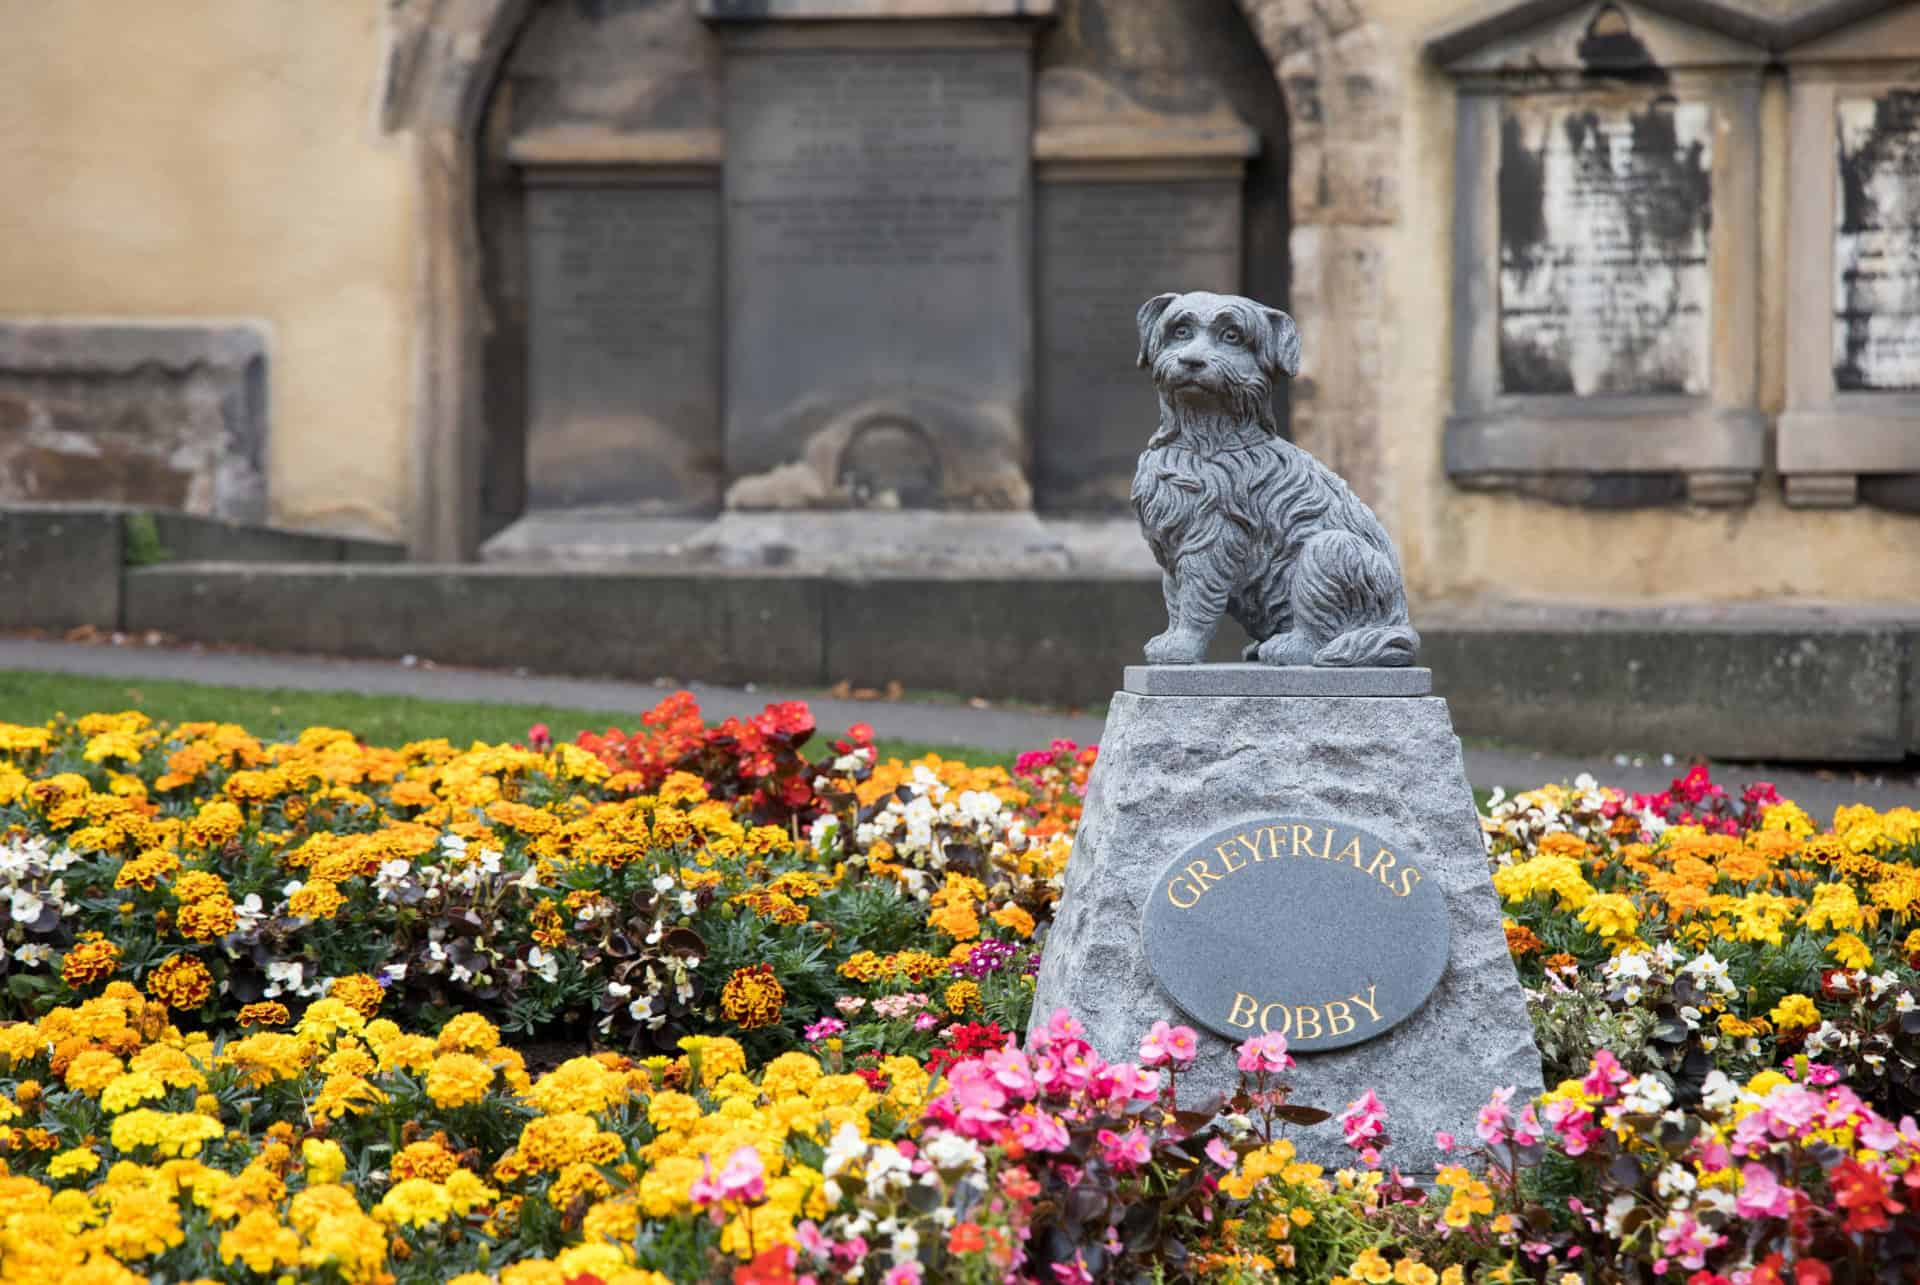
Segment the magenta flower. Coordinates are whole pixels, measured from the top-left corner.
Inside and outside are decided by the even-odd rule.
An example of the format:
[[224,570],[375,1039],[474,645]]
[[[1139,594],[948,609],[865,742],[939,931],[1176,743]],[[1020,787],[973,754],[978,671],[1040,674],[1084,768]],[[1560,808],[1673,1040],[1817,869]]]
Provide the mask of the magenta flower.
[[922,1285],[923,1275],[921,1265],[916,1261],[911,1260],[894,1265],[883,1278],[883,1285]]
[[1763,1217],[1786,1218],[1792,1210],[1792,1190],[1779,1184],[1776,1176],[1771,1169],[1763,1165],[1749,1162],[1741,1168],[1741,1188],[1735,1200],[1735,1210],[1744,1217]]
[[1180,1068],[1189,1065],[1197,1054],[1197,1036],[1191,1027],[1183,1026],[1170,1026],[1164,1019],[1155,1022],[1140,1047],[1140,1062],[1150,1068],[1171,1062]]
[[1238,1156],[1232,1147],[1219,1137],[1215,1137],[1206,1144],[1205,1155],[1224,1170],[1231,1170],[1237,1162]]
[[1000,1085],[1010,1092],[1023,1097],[1030,1097],[1036,1092],[1036,1086],[1032,1069],[1025,1054],[1014,1047],[986,1053],[981,1060]]
[[1251,1073],[1259,1072],[1274,1073],[1284,1072],[1296,1064],[1287,1052],[1287,1042],[1285,1036],[1275,1031],[1250,1038],[1238,1047],[1237,1065],[1241,1071]]
[[1103,1149],[1103,1155],[1108,1164],[1122,1172],[1128,1172],[1144,1166],[1150,1158],[1151,1148],[1147,1134],[1141,1129],[1135,1128],[1122,1135],[1110,1129],[1101,1129],[1096,1136]]
[[1046,1112],[1030,1108],[1011,1117],[1011,1127],[1015,1137],[1023,1148],[1031,1152],[1059,1152],[1067,1149],[1071,1141],[1067,1128],[1058,1118]]
[[[1489,1102],[1480,1108],[1476,1125],[1476,1132],[1483,1141],[1490,1145],[1498,1145],[1506,1141],[1508,1136],[1509,1109],[1508,1104],[1517,1088],[1510,1085],[1495,1089]],[[1604,1051],[1595,1058],[1597,1064],[1600,1056],[1607,1056]]]
[[803,1033],[803,1037],[807,1043],[817,1043],[829,1038],[843,1034],[847,1028],[847,1024],[838,1018],[827,1016],[805,1027]]
[[754,1146],[744,1144],[734,1152],[718,1177],[718,1186],[725,1197],[751,1203],[763,1199],[765,1192],[765,1170],[760,1154]]
[[1454,1135],[1446,1131],[1436,1131],[1434,1137],[1436,1148],[1443,1153],[1449,1153],[1454,1149],[1456,1142]]

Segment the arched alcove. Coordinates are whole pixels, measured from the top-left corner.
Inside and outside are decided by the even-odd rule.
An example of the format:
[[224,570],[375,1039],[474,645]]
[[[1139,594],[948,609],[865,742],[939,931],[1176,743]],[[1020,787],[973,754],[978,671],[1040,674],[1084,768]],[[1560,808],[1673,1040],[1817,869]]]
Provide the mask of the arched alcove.
[[[593,80],[567,70],[569,56],[590,64],[610,47],[590,42],[556,53],[542,27],[567,20],[624,24],[673,72],[630,94],[586,92],[590,128],[547,138],[585,168],[631,164],[634,146],[689,187],[719,163],[718,119],[700,85],[703,62],[718,55],[695,21],[690,0],[422,0],[396,10],[383,113],[388,129],[413,135],[419,169],[421,346],[414,485],[415,555],[443,559],[470,558],[484,534],[523,501],[524,483],[511,468],[527,395],[512,355],[523,350],[526,261],[510,247],[524,243],[524,214],[489,198],[511,182],[509,144],[498,132],[552,107],[535,78],[509,74],[527,50],[550,60],[546,90],[579,102]],[[1290,216],[1282,254],[1271,244],[1279,183],[1270,157],[1249,175],[1245,289],[1285,301],[1313,322],[1302,377],[1293,388],[1292,433],[1369,493],[1377,482],[1377,402],[1371,387],[1387,343],[1380,277],[1381,245],[1399,215],[1393,183],[1400,94],[1383,76],[1379,33],[1352,0],[1235,0],[1281,95],[1278,105],[1249,82],[1245,57],[1222,66],[1218,90],[1236,114],[1260,127],[1285,113]],[[1203,6],[1066,0],[1058,48],[1098,52],[1134,25],[1198,15]],[[1172,87],[1177,70],[1163,58],[1122,70],[1117,82],[1136,101]],[[1050,57],[1043,42],[1039,69],[1073,61]],[[698,34],[708,41],[690,61],[688,38]],[[1219,32],[1223,21],[1193,26]]]

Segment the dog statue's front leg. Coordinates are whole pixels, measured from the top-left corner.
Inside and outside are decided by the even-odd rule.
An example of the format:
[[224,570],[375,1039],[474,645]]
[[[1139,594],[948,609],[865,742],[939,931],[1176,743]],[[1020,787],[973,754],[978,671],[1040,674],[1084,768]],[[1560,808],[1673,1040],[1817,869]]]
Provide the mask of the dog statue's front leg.
[[1231,585],[1231,575],[1215,573],[1216,567],[1209,565],[1186,565],[1178,576],[1170,574],[1162,579],[1168,609],[1169,628],[1146,643],[1145,656],[1149,663],[1158,665],[1195,664],[1203,661],[1225,608]]

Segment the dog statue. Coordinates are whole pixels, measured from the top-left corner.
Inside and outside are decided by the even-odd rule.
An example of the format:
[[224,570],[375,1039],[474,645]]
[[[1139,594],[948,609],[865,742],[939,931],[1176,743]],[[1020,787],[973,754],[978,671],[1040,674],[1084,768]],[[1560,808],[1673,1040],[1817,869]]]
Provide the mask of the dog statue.
[[1168,628],[1145,645],[1151,664],[1201,663],[1223,614],[1232,616],[1252,638],[1244,656],[1271,665],[1406,666],[1413,663],[1420,639],[1411,626],[1395,547],[1373,512],[1327,467],[1279,435],[1270,404],[1273,380],[1299,373],[1299,338],[1290,316],[1245,298],[1196,292],[1158,295],[1139,309],[1140,367],[1150,368],[1160,401],[1160,423],[1138,463],[1130,497],[1163,576]]

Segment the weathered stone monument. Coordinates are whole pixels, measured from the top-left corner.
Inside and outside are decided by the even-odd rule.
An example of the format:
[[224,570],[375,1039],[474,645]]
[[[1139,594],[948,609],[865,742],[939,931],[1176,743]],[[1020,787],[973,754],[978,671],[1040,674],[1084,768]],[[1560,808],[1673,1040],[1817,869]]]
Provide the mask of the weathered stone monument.
[[[1299,339],[1287,315],[1238,297],[1198,293],[1154,298],[1139,313],[1141,356],[1160,392],[1161,420],[1135,475],[1134,504],[1165,577],[1169,624],[1114,696],[1058,914],[1037,981],[1034,1021],[1067,1007],[1106,1057],[1129,1057],[1155,1019],[1184,1020],[1205,1031],[1189,1085],[1197,1098],[1235,1086],[1234,1045],[1264,1031],[1284,1034],[1297,1061],[1295,1101],[1336,1111],[1371,1087],[1388,1106],[1392,1161],[1409,1170],[1437,1167],[1436,1129],[1471,1138],[1477,1109],[1498,1086],[1537,1093],[1542,1069],[1487,872],[1476,812],[1446,705],[1419,667],[1395,550],[1376,518],[1330,470],[1276,434],[1266,409],[1273,379],[1297,369]],[[1249,664],[1197,664],[1224,615],[1247,628]],[[1304,1154],[1330,1163],[1342,1159],[1338,1131],[1322,1124],[1296,1139]]]

